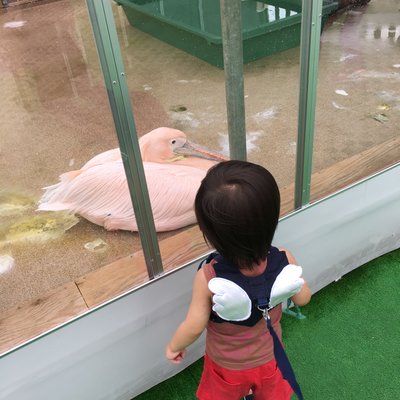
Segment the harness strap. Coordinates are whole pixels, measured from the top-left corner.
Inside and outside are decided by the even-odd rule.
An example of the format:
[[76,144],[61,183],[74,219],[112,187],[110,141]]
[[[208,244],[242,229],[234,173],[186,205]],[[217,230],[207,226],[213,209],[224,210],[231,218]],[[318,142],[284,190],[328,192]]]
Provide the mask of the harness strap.
[[201,269],[203,265],[210,263],[212,260],[218,256],[219,256],[219,253],[215,252],[212,252],[212,253],[208,255],[208,257],[202,260],[199,265],[197,269],[198,270],[200,270]]
[[264,318],[266,321],[268,329],[273,339],[274,355],[277,365],[281,372],[283,377],[290,385],[292,389],[297,396],[300,400],[304,400],[302,394],[301,389],[297,381],[293,370],[289,360],[285,352],[281,342],[274,329],[273,328],[267,309],[261,311],[263,311]]

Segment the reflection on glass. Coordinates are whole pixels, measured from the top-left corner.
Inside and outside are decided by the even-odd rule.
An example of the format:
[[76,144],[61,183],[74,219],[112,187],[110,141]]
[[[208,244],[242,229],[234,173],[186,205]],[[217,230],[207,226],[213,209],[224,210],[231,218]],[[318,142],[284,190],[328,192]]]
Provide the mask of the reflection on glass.
[[378,171],[400,160],[399,141],[400,111],[400,73],[398,40],[400,33],[399,16],[398,9],[392,1],[386,0],[376,1],[372,0],[366,6],[352,9],[333,15],[322,33],[321,42],[314,153],[314,171],[319,173],[313,176],[311,198],[317,199],[344,187]]

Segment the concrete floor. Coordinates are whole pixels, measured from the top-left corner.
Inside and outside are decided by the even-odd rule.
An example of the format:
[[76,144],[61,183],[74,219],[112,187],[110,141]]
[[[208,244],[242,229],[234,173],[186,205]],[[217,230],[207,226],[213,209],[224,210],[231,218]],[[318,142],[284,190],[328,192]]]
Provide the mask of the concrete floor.
[[[41,221],[36,219],[35,206],[45,186],[56,183],[61,173],[78,168],[95,155],[117,146],[115,131],[93,38],[85,1],[61,0],[52,2],[38,2],[29,6],[0,9],[0,105],[1,109],[0,174],[0,259],[15,260],[0,268],[0,312],[36,297],[50,289],[141,248],[137,233],[123,232],[109,232],[84,220],[67,229],[76,222],[45,215]],[[318,171],[399,135],[400,115],[400,2],[396,0],[371,0],[368,6],[332,16],[323,30],[321,42],[313,170]],[[120,7],[113,6],[139,136],[158,126],[171,126],[185,131],[190,139],[223,153],[227,153],[227,133],[224,79],[223,71],[131,27]],[[299,81],[299,49],[295,48],[248,64],[245,68],[246,124],[248,136],[248,159],[266,166],[276,177],[281,188],[294,182]],[[108,245],[104,252],[90,252],[83,245],[99,238]],[[56,229],[49,228],[50,218],[56,219]],[[172,233],[160,234],[161,239]]]

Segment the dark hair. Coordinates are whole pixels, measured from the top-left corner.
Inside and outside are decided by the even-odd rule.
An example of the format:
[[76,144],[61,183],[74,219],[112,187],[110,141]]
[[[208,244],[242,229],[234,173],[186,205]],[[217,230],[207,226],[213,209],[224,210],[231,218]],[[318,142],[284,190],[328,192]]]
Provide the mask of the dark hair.
[[197,220],[206,242],[213,246],[224,258],[241,268],[251,269],[253,265],[265,259],[268,253],[278,222],[280,210],[280,195],[278,186],[272,174],[262,166],[244,161],[232,160],[219,163],[210,169],[201,184],[195,199],[195,211]]

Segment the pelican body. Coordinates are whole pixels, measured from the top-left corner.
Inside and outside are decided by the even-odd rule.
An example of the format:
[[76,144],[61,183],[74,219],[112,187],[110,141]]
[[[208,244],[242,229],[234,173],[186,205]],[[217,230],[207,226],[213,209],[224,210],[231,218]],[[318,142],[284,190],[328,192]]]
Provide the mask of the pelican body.
[[[198,188],[208,169],[216,163],[225,159],[225,158],[188,141],[186,136],[182,131],[170,128],[162,127],[149,132],[139,139],[139,143],[150,200],[157,232],[169,231],[195,223],[193,204]],[[39,202],[38,210],[54,211],[69,210],[108,230],[119,230],[138,231],[120,150],[116,148],[97,155],[90,160],[80,169],[62,174],[58,183],[44,188],[45,192]]]

